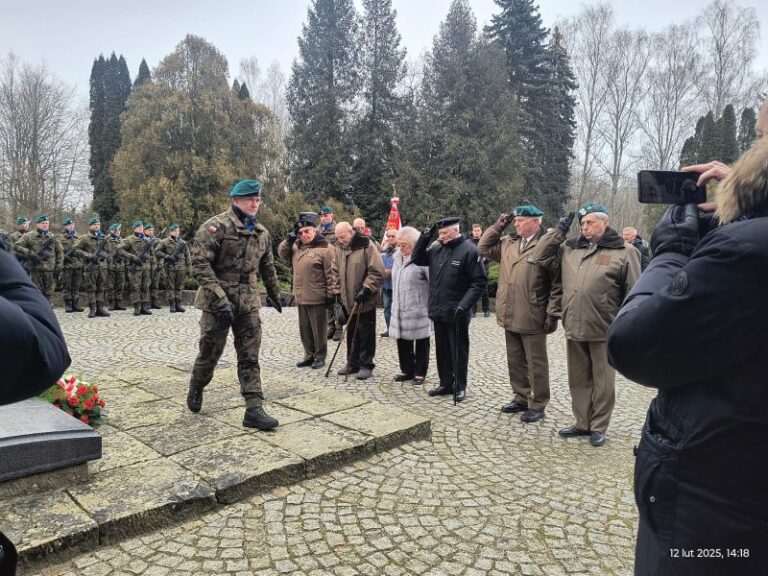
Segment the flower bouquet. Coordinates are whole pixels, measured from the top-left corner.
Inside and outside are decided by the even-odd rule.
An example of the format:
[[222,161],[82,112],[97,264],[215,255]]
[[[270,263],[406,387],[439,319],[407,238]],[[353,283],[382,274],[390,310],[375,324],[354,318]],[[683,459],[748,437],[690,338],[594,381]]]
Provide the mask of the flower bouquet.
[[94,427],[100,420],[105,403],[98,395],[99,390],[97,386],[85,383],[73,376],[69,377],[65,376],[40,395],[43,400],[47,401],[76,418]]

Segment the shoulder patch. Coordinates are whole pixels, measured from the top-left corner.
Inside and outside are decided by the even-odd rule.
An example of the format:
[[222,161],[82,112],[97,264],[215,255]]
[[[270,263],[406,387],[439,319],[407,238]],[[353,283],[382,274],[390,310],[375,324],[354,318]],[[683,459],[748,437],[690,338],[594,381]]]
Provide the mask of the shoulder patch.
[[688,286],[688,281],[687,274],[684,270],[680,270],[674,277],[670,285],[669,290],[671,295],[677,296],[681,296],[686,290]]

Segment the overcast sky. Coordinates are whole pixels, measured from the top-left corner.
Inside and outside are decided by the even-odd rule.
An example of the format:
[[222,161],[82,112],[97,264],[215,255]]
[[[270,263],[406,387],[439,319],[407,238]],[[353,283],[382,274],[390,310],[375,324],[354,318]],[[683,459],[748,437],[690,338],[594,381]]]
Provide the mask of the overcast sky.
[[[215,45],[228,59],[231,77],[237,73],[240,59],[256,55],[263,70],[276,59],[287,76],[293,59],[298,55],[297,40],[306,17],[309,0],[27,0],[0,0],[0,58],[13,51],[22,61],[37,64],[44,61],[51,71],[86,95],[92,62],[100,53],[108,57],[112,51],[125,57],[133,78],[143,56],[152,69],[189,33],[201,36]],[[612,0],[618,23],[655,31],[671,23],[679,23],[698,14],[709,1],[701,0]],[[428,48],[448,10],[451,0],[392,0],[398,15],[398,27],[410,57],[415,57]],[[761,25],[759,67],[768,69],[768,0],[737,0],[738,6],[755,6]],[[566,0],[540,0],[539,7],[545,26],[550,26],[559,18],[575,13],[583,3]],[[480,26],[488,21],[497,8],[492,0],[469,0]]]

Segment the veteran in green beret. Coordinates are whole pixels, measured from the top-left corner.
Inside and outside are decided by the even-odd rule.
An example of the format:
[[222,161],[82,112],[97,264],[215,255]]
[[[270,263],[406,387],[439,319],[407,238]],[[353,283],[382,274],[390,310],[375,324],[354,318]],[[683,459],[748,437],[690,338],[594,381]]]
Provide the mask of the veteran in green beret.
[[[550,399],[550,383],[546,336],[556,331],[558,320],[554,313],[554,301],[556,296],[551,289],[558,272],[556,258],[541,259],[539,255],[550,252],[548,246],[557,247],[561,242],[542,225],[544,213],[534,205],[524,204],[515,208],[511,214],[502,214],[494,225],[488,228],[479,241],[478,248],[482,256],[499,263],[499,276],[496,300],[496,321],[505,331],[506,348],[509,379],[513,394],[512,401],[500,407],[502,412],[512,414],[521,412],[521,422],[532,423],[541,420]],[[511,222],[514,228],[514,233],[505,235],[504,231]]]
[[165,283],[164,273],[164,269],[158,261],[156,252],[159,245],[159,240],[155,234],[154,224],[150,222],[144,222],[144,229],[145,239],[151,244],[150,253],[150,273],[149,300],[151,309],[160,309],[160,285]]
[[556,297],[550,313],[563,319],[566,341],[569,386],[575,423],[559,431],[559,435],[564,438],[587,436],[593,446],[602,446],[606,440],[606,433],[615,403],[615,370],[609,365],[606,342],[608,329],[626,295],[634,285],[641,273],[639,252],[610,227],[607,207],[597,202],[587,202],[578,211],[580,235],[565,240],[560,249],[560,271],[552,290]]
[[192,372],[186,404],[193,413],[202,409],[204,388],[211,381],[215,367],[224,349],[230,328],[234,336],[234,344],[238,359],[238,377],[246,405],[243,426],[265,430],[275,428],[279,422],[264,411],[259,359],[261,340],[260,297],[257,284],[260,277],[266,289],[271,304],[278,312],[282,312],[279,285],[274,265],[270,232],[256,220],[261,200],[262,186],[258,180],[242,180],[233,185],[229,193],[232,203],[227,211],[210,218],[198,230],[192,245],[192,270],[199,286],[194,305],[201,310],[199,351]]
[[30,220],[27,216],[21,215],[15,219],[16,230],[8,234],[7,240],[10,250],[10,252],[14,254],[28,274],[30,273],[29,265],[21,255],[15,252],[15,243],[29,230]]
[[77,254],[76,245],[80,238],[76,231],[74,220],[67,217],[62,223],[63,229],[61,240],[63,251],[63,269],[59,284],[65,305],[65,312],[69,313],[85,311],[79,306],[80,292],[83,281],[83,261]]
[[49,231],[50,222],[47,214],[40,214],[35,219],[36,229],[25,233],[15,244],[15,252],[23,256],[30,266],[31,278],[48,300],[53,308],[53,299],[56,283],[56,279],[61,274],[63,262],[63,249],[60,240]]
[[144,234],[144,223],[140,220],[135,220],[132,225],[133,234],[124,239],[118,246],[117,254],[126,261],[126,274],[130,292],[130,299],[133,306],[133,316],[146,315],[151,315],[150,306],[151,261],[154,257],[152,253],[152,245]]
[[94,215],[87,221],[89,230],[88,234],[81,237],[75,245],[76,251],[83,263],[83,273],[84,279],[83,288],[87,295],[89,312],[87,318],[104,317],[111,316],[105,309],[105,292],[109,257],[108,240],[101,230],[100,216]]
[[187,312],[182,304],[181,297],[185,279],[191,274],[191,255],[188,245],[180,236],[181,231],[179,224],[173,223],[168,227],[169,236],[159,242],[156,252],[159,267],[163,269],[167,287],[166,292],[171,313],[182,313]]
[[126,286],[126,260],[117,253],[122,242],[121,223],[112,223],[109,227],[107,237],[106,248],[108,255],[108,260],[107,279],[105,291],[105,302],[109,305],[109,309],[115,311],[122,311],[127,309],[123,305]]

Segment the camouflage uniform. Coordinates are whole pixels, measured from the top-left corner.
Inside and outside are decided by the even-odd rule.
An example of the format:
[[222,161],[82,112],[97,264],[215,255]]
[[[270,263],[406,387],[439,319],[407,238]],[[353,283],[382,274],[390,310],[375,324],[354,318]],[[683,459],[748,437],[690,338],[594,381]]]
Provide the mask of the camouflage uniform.
[[7,241],[10,248],[10,252],[15,255],[17,259],[27,273],[30,274],[29,265],[23,255],[17,252],[15,248],[15,245],[18,241],[26,232],[20,230],[16,230],[16,231],[9,233]]
[[203,389],[212,379],[214,369],[224,349],[229,330],[228,326],[222,328],[214,311],[229,302],[234,306],[234,321],[232,328],[238,363],[238,377],[247,408],[262,407],[263,399],[258,355],[261,342],[260,299],[257,283],[260,275],[270,297],[277,302],[279,298],[279,286],[274,265],[270,234],[262,224],[255,224],[252,230],[245,226],[236,213],[233,205],[229,210],[210,219],[202,225],[195,237],[192,247],[192,271],[199,285],[194,305],[202,311],[199,350],[191,376],[190,389]]
[[31,270],[31,278],[52,305],[56,282],[55,277],[56,273],[60,272],[63,264],[63,252],[61,243],[55,235],[49,232],[43,232],[37,229],[24,234],[15,245],[15,251],[25,257],[29,263]]
[[107,274],[109,255],[108,248],[109,242],[107,237],[97,230],[90,231],[87,235],[80,237],[75,246],[78,255],[84,263],[84,274],[83,289],[87,294],[89,310],[89,317],[102,316],[110,316],[104,309],[105,292],[107,281]]
[[70,232],[66,232],[61,236],[61,240],[63,252],[63,267],[60,285],[65,305],[65,312],[82,312],[83,310],[79,305],[80,291],[83,280],[83,260],[77,255],[75,247],[80,238],[75,231]]
[[126,273],[130,289],[130,299],[134,309],[134,315],[145,314],[150,316],[149,304],[150,273],[152,256],[151,251],[151,244],[142,236],[133,234],[120,242],[117,253],[120,257],[126,260]]
[[156,252],[159,267],[163,269],[167,288],[166,293],[170,306],[170,312],[186,312],[181,303],[181,293],[186,277],[191,274],[191,254],[187,244],[183,239],[170,236],[159,242]]
[[150,307],[154,309],[160,309],[160,285],[165,283],[164,270],[162,263],[158,261],[156,251],[161,241],[154,235],[150,236],[145,233],[145,238],[151,244],[150,253],[150,274],[149,297]]
[[107,281],[105,290],[106,302],[109,303],[111,310],[125,310],[122,304],[126,281],[126,260],[117,253],[122,238],[111,232],[107,237],[106,249],[109,256],[108,263]]

